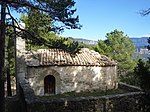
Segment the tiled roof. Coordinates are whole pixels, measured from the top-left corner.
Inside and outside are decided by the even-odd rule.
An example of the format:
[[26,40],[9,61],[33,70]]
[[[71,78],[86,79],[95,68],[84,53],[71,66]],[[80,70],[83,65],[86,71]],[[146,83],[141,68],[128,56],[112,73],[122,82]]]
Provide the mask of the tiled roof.
[[61,49],[39,49],[38,51],[39,65],[61,65],[59,66],[64,65],[70,65],[75,66],[73,65],[80,66],[112,66],[116,65],[116,62],[107,57],[108,56],[100,55],[99,53],[92,50],[90,50],[86,48],[83,48],[78,52],[74,54],[69,53]]

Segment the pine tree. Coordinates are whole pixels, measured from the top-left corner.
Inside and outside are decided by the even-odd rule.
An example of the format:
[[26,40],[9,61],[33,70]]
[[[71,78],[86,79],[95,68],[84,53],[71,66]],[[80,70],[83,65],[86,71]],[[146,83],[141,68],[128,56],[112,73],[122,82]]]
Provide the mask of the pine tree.
[[106,34],[106,37],[107,39],[103,41],[104,40],[100,40],[99,39],[98,44],[94,49],[100,53],[101,54],[102,54],[106,55],[110,57],[118,62],[118,67],[119,71],[118,71],[120,75],[124,75],[128,73],[129,71],[134,69],[135,65],[135,63],[132,57],[134,53],[134,46],[133,44],[127,35],[123,35],[125,34],[123,32],[118,30],[115,30],[111,32]]
[[[7,26],[11,26],[19,29],[22,30],[17,24],[17,22],[13,16],[11,14],[11,10],[13,10],[19,13],[26,13],[30,10],[38,10],[48,15],[52,18],[53,22],[57,23],[57,25],[55,24],[53,28],[49,30],[58,31],[62,31],[65,29],[63,28],[74,29],[80,29],[81,27],[80,23],[79,25],[79,19],[77,15],[77,17],[73,17],[73,16],[76,11],[76,9],[72,9],[72,8],[75,4],[76,3],[72,0],[45,0],[47,1],[39,0],[1,0],[0,3],[1,7],[1,11],[0,30],[0,112],[4,112],[5,110],[4,106],[5,102],[4,95],[5,97],[4,90],[4,83],[5,79],[4,74],[4,65],[5,47],[5,41],[6,19],[6,10],[8,15],[10,18],[6,20],[8,21],[13,21],[10,23],[16,22],[16,26],[15,26],[12,24],[7,25]],[[7,6],[7,11],[6,9]],[[41,42],[40,40],[39,42]]]
[[140,83],[140,87],[143,89],[145,90],[143,91],[147,91],[150,90],[150,82],[149,84],[150,78],[150,65],[149,61],[145,62],[141,60],[143,59],[139,59],[139,60],[136,67],[135,66],[135,70],[134,70],[136,75],[139,79]]

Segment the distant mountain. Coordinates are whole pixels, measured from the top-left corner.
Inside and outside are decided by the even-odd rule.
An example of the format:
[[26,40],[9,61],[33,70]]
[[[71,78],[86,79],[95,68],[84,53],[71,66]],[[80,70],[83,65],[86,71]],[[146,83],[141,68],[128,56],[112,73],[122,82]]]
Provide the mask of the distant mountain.
[[[143,47],[148,45],[148,37],[142,37],[136,38],[138,37],[133,37],[131,38],[130,38],[133,43],[135,46],[136,47]],[[81,42],[85,44],[91,45],[95,45],[99,42],[97,41],[91,40],[80,38],[72,38],[75,40],[79,42]]]
[[135,53],[134,57],[136,60],[136,58],[139,54],[143,60],[148,60],[148,57],[150,57],[150,52],[146,47],[148,44],[148,37],[142,37],[140,38],[130,38],[133,43],[135,46]]
[[80,38],[72,38],[75,40],[82,43],[90,45],[95,45],[99,42],[97,41],[91,40]]
[[133,37],[131,38],[130,38],[133,43],[135,46],[135,47],[139,48],[140,47],[144,47],[148,45],[148,37],[135,38]]
[[[148,44],[148,37],[143,37],[139,38],[133,37],[131,38],[130,38],[133,43],[135,46],[135,55],[133,56],[136,60],[136,58],[139,54],[142,58],[142,59],[147,60],[148,58],[149,56],[150,58],[150,53],[146,47]],[[80,38],[72,38],[75,40],[82,43],[90,45],[97,45],[98,41],[96,41]]]

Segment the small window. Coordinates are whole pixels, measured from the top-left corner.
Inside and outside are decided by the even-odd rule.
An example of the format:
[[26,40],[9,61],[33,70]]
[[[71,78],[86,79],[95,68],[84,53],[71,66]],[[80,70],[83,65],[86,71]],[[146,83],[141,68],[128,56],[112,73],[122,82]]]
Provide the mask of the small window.
[[55,77],[53,75],[49,75],[45,77],[44,80],[44,93],[47,94],[55,94]]

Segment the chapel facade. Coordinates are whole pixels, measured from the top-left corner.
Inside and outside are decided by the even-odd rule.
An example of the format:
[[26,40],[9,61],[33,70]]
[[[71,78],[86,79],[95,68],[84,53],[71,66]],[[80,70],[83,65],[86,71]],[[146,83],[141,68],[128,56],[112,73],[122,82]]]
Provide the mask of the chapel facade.
[[[87,48],[82,48],[77,52],[73,54],[63,50],[64,49],[49,48],[51,49],[40,49],[36,51],[26,51],[23,45],[22,39],[18,40],[17,49],[18,62],[17,66],[18,70],[18,77],[19,79],[23,78],[29,82],[30,86],[34,91],[35,95],[41,95],[39,96],[55,94],[60,94],[68,92],[80,92],[84,91],[89,90],[89,91],[99,89],[103,90],[108,89],[112,89],[117,88],[118,83],[117,78],[117,71],[116,62],[108,57],[104,55],[100,55],[99,53],[94,51]],[[19,47],[19,45],[21,46],[23,47]]]

